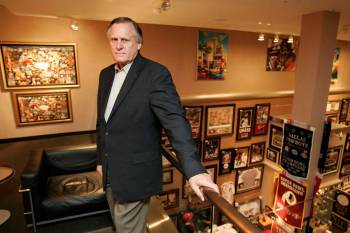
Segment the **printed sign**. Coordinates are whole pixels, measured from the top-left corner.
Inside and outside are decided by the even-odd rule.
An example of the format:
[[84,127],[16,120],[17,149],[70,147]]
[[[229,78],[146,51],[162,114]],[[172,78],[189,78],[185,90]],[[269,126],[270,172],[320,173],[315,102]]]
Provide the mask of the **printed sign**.
[[304,208],[306,193],[306,187],[289,178],[282,174],[280,174],[279,179],[276,195],[274,207],[276,214],[283,219],[283,221],[292,226],[297,228],[301,228],[303,224]]
[[284,124],[284,133],[282,149],[281,156],[281,166],[291,174],[295,176],[306,178],[308,174],[310,155],[311,147],[312,145],[313,131],[295,126],[290,124]]

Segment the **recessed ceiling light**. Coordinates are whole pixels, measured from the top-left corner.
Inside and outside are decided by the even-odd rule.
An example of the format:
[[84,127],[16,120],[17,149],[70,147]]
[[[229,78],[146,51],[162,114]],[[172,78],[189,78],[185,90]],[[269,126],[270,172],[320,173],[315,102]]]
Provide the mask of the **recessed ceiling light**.
[[258,24],[261,25],[262,23],[263,22],[259,21]]
[[265,25],[270,26],[271,26],[271,23],[268,23]]

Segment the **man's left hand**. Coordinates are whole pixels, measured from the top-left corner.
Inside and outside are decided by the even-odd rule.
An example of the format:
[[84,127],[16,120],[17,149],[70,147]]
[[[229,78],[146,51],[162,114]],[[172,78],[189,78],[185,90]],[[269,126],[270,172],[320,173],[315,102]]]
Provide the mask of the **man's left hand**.
[[212,181],[210,175],[206,173],[202,173],[194,176],[189,179],[189,183],[191,187],[198,197],[203,201],[205,200],[203,192],[203,188],[207,188],[212,190],[215,192],[220,193],[219,190],[218,186]]

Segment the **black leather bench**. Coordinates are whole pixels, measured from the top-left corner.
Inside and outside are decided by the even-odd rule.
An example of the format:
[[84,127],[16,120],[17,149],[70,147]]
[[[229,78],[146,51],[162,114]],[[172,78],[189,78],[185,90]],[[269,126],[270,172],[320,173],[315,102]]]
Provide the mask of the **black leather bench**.
[[88,145],[72,146],[49,148],[32,151],[31,155],[21,176],[21,187],[19,191],[23,193],[23,203],[28,225],[33,225],[35,233],[36,231],[36,226],[63,220],[100,213],[108,211],[108,206],[102,186],[102,178],[96,171],[96,145]]

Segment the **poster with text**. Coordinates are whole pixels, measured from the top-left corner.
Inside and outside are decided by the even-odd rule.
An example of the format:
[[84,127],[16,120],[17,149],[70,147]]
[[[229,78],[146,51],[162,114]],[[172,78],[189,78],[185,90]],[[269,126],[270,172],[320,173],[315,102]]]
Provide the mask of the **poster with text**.
[[313,130],[306,129],[293,125],[285,123],[284,126],[284,134],[282,147],[281,158],[281,166],[291,174],[295,176],[306,178],[308,174],[310,155],[312,143],[313,135]]
[[297,228],[301,228],[303,224],[304,214],[304,209],[306,194],[306,186],[302,185],[295,181],[280,173],[278,184],[275,200],[274,206],[275,214],[282,218],[284,222],[292,226]]

